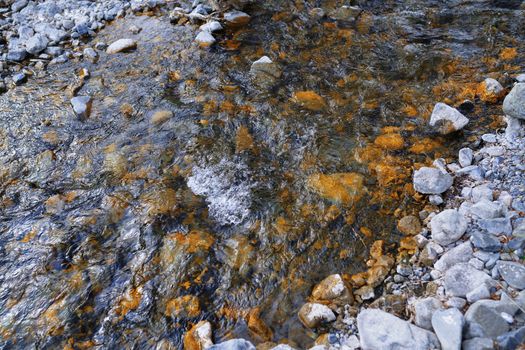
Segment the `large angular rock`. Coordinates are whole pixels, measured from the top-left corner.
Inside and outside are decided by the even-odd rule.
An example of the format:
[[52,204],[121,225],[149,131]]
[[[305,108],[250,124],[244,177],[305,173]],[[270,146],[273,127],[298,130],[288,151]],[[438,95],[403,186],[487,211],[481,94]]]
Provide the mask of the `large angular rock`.
[[42,34],[37,34],[27,40],[25,45],[26,49],[26,51],[30,54],[35,55],[45,50],[48,44],[48,40],[46,36]]
[[468,241],[455,247],[447,252],[434,264],[434,268],[443,272],[447,271],[451,267],[459,263],[468,262],[473,256],[473,252],[471,244]]
[[451,308],[449,309],[436,311],[432,316],[432,326],[441,344],[443,350],[460,350],[462,342],[462,334],[464,322],[464,318],[461,312],[455,308]]
[[471,239],[472,243],[475,247],[484,251],[493,252],[498,252],[501,248],[502,244],[494,235],[480,231],[474,231],[471,235]]
[[432,238],[438,243],[445,246],[458,240],[466,231],[468,225],[464,216],[455,209],[447,209],[438,214],[431,220],[430,225]]
[[469,339],[464,341],[462,345],[462,350],[493,350],[494,348],[494,342],[492,339],[488,338],[483,338],[477,337],[475,338]]
[[474,290],[483,284],[493,285],[495,283],[489,275],[475,268],[468,263],[459,263],[452,267],[446,272],[443,280],[445,289],[447,294],[453,296],[462,297],[464,298],[470,292]]
[[378,349],[387,350],[399,350],[403,349],[418,350],[439,349],[440,345],[439,341],[433,333],[413,325],[408,322],[383,311],[375,309],[368,309],[360,312],[357,318],[357,326],[359,331],[361,346],[363,350],[374,350]]
[[513,89],[510,92],[505,98],[503,104],[503,112],[508,116],[512,118],[521,119],[525,119],[525,83],[519,83],[514,85]]
[[497,337],[498,349],[503,350],[514,350],[519,348],[519,346],[525,344],[525,326],[518,329],[510,332],[509,332]]
[[500,274],[507,283],[512,287],[518,289],[525,289],[525,266],[521,263],[517,262],[505,261],[498,261],[496,265]]
[[446,191],[452,186],[453,182],[453,178],[448,174],[443,173],[443,172],[436,168],[427,167],[423,167],[414,172],[414,176],[413,180],[414,188],[417,192],[425,194],[440,194]]
[[466,332],[465,334],[466,338],[482,337],[495,338],[509,331],[509,325],[505,319],[501,315],[501,311],[496,308],[498,304],[490,303],[490,300],[480,300],[471,305],[465,315],[466,327]]
[[503,217],[505,214],[505,207],[502,203],[489,201],[485,199],[483,199],[471,206],[470,212],[475,216],[481,219],[493,219]]
[[435,127],[442,134],[448,134],[460,130],[468,124],[469,119],[467,118],[456,109],[447,105],[443,103],[437,103],[434,108],[430,120],[430,126]]

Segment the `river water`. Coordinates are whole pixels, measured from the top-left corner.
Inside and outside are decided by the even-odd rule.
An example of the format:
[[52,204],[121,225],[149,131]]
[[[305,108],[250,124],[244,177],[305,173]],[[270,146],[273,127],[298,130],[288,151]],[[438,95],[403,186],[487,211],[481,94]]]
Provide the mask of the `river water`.
[[[383,238],[394,253],[402,236],[395,228],[400,216],[417,213],[426,203],[411,190],[411,170],[438,157],[450,157],[473,136],[501,125],[499,109],[476,98],[477,84],[490,75],[508,88],[523,64],[523,8],[520,1],[296,1],[265,1],[247,8],[253,19],[244,27],[225,30],[214,47],[200,50],[194,42],[196,25],[172,25],[164,12],[121,18],[100,32],[95,41],[110,42],[122,37],[136,38],[139,47],[134,52],[108,56],[103,53],[97,63],[72,61],[35,74],[27,84],[0,96],[0,196],[0,348],[16,348],[155,348],[160,341],[180,349],[184,332],[197,320],[206,319],[213,323],[215,340],[243,337],[260,342],[247,328],[247,314],[258,306],[275,342],[285,338],[302,348],[310,345],[316,335],[302,326],[295,315],[315,284],[330,273],[352,274],[363,270],[371,242]],[[433,105],[440,101],[459,107],[472,121],[464,131],[444,138],[426,127]],[[68,103],[83,66],[91,74],[77,94],[93,96],[92,114],[85,120],[78,120]],[[274,60],[281,75],[269,84],[259,84],[250,73],[251,63],[265,55]],[[339,8],[348,4],[361,6],[361,13]],[[319,18],[312,9],[320,6],[329,16]],[[143,29],[136,35],[129,30],[133,25]]]

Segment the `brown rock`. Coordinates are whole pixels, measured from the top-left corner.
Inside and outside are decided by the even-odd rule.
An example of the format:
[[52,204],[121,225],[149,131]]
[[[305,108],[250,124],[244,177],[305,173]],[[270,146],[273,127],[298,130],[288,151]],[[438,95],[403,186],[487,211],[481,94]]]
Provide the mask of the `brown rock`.
[[411,216],[406,216],[400,219],[398,223],[397,227],[399,231],[406,235],[410,235],[410,236],[419,234],[421,232],[422,228],[421,224],[418,218],[414,216],[410,215]]
[[324,302],[329,302],[334,303],[337,305],[341,305],[352,304],[354,301],[351,289],[351,287],[346,284],[339,274],[334,274],[329,276],[322,281],[313,289],[312,296],[315,301]]
[[305,303],[299,311],[298,316],[301,322],[308,328],[315,328],[325,323],[331,322],[335,321],[336,317],[332,310],[326,306],[322,304],[314,303]]
[[248,327],[251,332],[262,340],[264,341],[268,341],[272,340],[273,336],[273,332],[265,323],[260,317],[260,308],[256,307],[249,312],[248,317]]
[[400,295],[387,295],[381,297],[377,299],[369,305],[372,308],[376,308],[395,315],[399,317],[404,317],[407,303],[407,299],[406,296]]
[[184,350],[204,350],[213,345],[211,337],[212,336],[211,325],[208,321],[201,321],[194,325],[184,336],[184,341],[183,339],[184,346]]

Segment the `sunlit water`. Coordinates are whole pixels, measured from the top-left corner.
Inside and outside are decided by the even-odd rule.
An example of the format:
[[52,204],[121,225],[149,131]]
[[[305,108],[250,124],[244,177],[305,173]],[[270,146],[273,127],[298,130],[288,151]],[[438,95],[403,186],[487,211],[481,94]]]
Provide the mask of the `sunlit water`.
[[[332,13],[344,3],[336,1],[270,1],[247,9],[253,20],[244,28],[230,28],[218,36],[218,46],[202,50],[193,43],[197,26],[174,26],[157,14],[118,20],[95,39],[109,42],[120,37],[136,37],[140,43],[136,52],[109,56],[102,54],[98,64],[73,62],[50,68],[49,72],[0,97],[1,196],[0,283],[0,343],[2,348],[92,348],[149,348],[166,339],[177,349],[188,326],[202,318],[212,321],[216,341],[234,335],[260,341],[247,330],[246,315],[256,306],[273,332],[273,340],[288,338],[300,347],[310,344],[315,335],[300,324],[295,314],[315,284],[330,273],[350,274],[363,270],[371,241],[384,238],[393,252],[402,235],[394,227],[400,215],[415,214],[425,205],[410,189],[412,167],[429,163],[436,157],[451,157],[471,136],[498,125],[499,108],[475,99],[477,84],[490,75],[508,87],[523,63],[523,12],[514,1],[463,2],[459,1],[355,1],[364,10],[356,18],[343,11]],[[474,110],[462,109],[472,121],[464,132],[445,138],[431,132],[426,123],[435,102],[442,101],[458,107],[466,98],[475,102]],[[92,74],[78,94],[94,96],[92,114],[85,122],[75,118],[68,103],[79,67],[87,67]],[[271,84],[260,86],[250,73],[251,62],[267,54],[283,73]],[[319,5],[332,17],[317,18],[310,10]],[[136,36],[128,30],[131,23],[144,29]]]

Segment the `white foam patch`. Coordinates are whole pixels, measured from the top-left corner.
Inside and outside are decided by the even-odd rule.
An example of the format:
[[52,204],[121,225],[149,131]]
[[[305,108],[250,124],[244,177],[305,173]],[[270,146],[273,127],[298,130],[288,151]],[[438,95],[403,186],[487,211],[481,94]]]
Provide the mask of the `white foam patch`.
[[204,167],[195,166],[192,171],[192,175],[188,179],[187,183],[191,190],[197,195],[204,196],[208,205],[209,213],[211,217],[222,225],[234,225],[242,223],[250,213],[250,208],[252,204],[251,189],[256,185],[249,180],[249,172],[247,168],[244,164],[237,164],[223,159],[220,163]]

